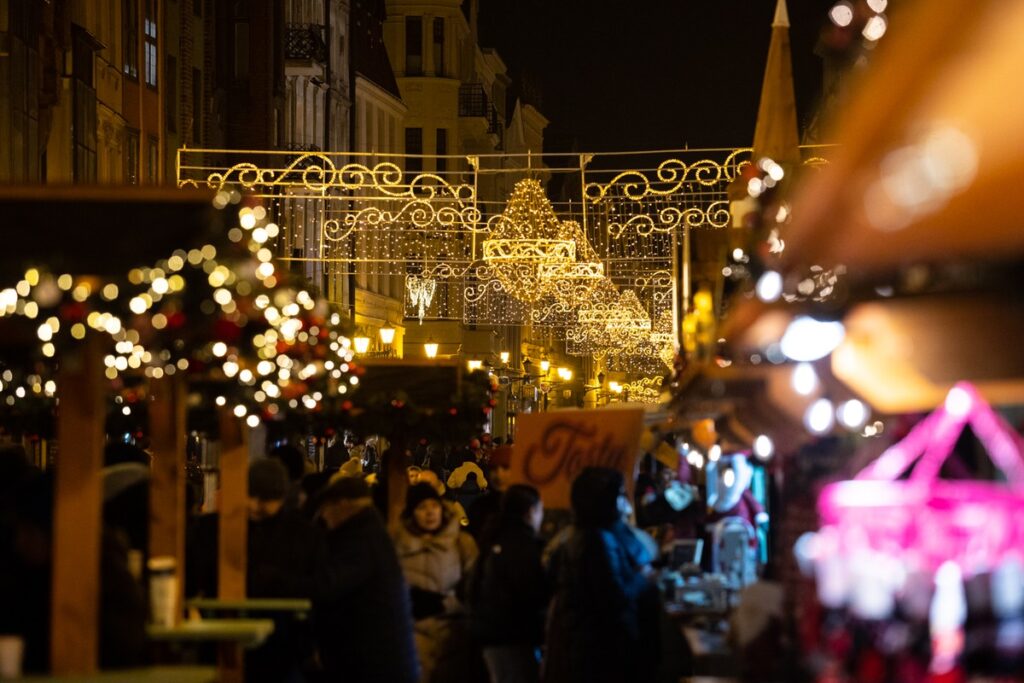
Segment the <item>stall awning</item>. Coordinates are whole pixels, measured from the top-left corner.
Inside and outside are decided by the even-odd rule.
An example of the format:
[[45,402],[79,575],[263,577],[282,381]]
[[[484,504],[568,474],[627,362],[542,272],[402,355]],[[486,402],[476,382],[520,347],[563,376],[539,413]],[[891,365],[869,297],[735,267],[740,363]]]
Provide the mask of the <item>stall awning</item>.
[[832,355],[832,370],[837,377],[881,412],[894,413],[931,410],[941,402],[953,384],[962,380],[971,381],[992,404],[1024,404],[1024,355],[1021,351],[1021,342],[1024,338],[1024,301],[1009,294],[1005,298],[952,296],[875,301],[855,306],[846,317],[846,339]]
[[1024,257],[1024,153],[1024,90],[1018,86],[1024,55],[1024,3],[980,0],[968,4],[922,1],[895,12],[865,76],[844,108],[832,139],[838,143],[826,168],[808,178],[793,201],[792,224],[786,227],[783,262],[786,267],[844,264],[856,274],[889,270],[909,263],[966,260],[1008,260]]

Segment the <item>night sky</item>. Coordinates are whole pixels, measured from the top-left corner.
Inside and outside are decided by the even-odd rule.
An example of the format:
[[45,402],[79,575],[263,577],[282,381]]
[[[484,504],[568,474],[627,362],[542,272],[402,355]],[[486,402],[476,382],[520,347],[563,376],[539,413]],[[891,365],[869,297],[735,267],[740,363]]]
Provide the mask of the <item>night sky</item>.
[[[542,113],[551,120],[544,140],[547,151],[616,151],[692,147],[734,147],[751,145],[776,0],[480,0],[480,44],[497,49],[515,78],[524,74],[540,88]],[[813,50],[831,0],[789,0],[794,75],[801,130],[812,115],[821,90],[821,63]]]

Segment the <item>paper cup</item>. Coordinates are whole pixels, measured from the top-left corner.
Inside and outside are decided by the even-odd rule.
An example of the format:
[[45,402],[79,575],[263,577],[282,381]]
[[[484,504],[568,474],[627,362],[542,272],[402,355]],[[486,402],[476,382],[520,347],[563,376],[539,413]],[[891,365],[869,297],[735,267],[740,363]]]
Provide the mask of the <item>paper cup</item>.
[[24,641],[22,637],[15,635],[0,635],[0,679],[16,679],[21,677],[22,673],[22,665],[24,653]]

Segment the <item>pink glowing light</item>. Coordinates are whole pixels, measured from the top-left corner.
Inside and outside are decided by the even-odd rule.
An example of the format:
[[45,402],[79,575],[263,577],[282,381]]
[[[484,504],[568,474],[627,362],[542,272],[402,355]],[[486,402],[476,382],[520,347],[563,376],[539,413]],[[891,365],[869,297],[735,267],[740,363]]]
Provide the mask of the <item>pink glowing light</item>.
[[[959,383],[951,391],[946,401],[911,430],[905,439],[891,447],[853,479],[825,487],[817,505],[824,525],[836,534],[842,554],[879,552],[898,557],[913,568],[934,571],[947,562],[954,562],[965,576],[992,569],[1024,545],[1024,463],[1020,436],[984,401],[971,384]],[[939,470],[952,451],[965,426],[970,426],[1006,479],[1006,483],[938,479]],[[913,470],[906,480],[897,479],[913,466]]]

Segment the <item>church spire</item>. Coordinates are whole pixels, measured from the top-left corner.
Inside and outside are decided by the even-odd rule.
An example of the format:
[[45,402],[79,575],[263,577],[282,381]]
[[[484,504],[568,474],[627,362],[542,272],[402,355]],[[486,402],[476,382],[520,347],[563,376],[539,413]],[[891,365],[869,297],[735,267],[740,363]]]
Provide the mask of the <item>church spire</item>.
[[755,159],[767,156],[784,165],[794,166],[800,163],[798,126],[794,91],[787,5],[785,0],[777,0],[772,27],[772,35],[764,75],[753,146]]

